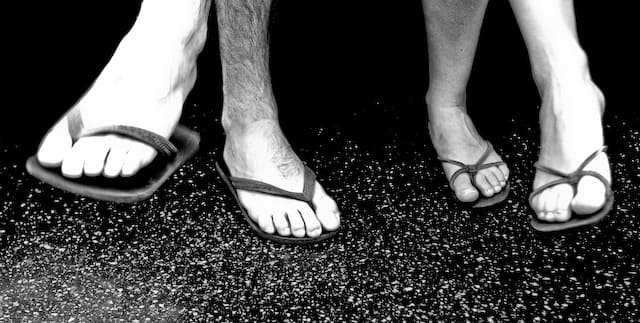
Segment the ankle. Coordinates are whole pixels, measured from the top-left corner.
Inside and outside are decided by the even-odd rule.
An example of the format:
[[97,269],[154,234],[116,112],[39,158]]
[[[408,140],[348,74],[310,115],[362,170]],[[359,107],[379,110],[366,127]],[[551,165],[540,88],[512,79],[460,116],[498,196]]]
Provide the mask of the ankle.
[[430,86],[425,97],[425,101],[429,110],[444,109],[450,109],[452,108],[461,109],[466,112],[466,91],[462,91],[453,93],[447,93],[447,91],[440,90]]
[[254,133],[258,130],[264,131],[266,129],[274,129],[279,130],[280,128],[279,122],[276,116],[256,116],[258,115],[249,116],[245,114],[240,115],[232,114],[234,113],[223,112],[221,122],[227,138],[243,138],[250,134]]

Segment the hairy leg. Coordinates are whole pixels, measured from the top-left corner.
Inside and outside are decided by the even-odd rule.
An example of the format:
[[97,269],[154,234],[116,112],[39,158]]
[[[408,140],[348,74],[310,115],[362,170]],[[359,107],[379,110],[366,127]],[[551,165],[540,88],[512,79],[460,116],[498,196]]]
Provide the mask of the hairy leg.
[[[572,0],[510,0],[511,4],[517,19],[528,50],[533,74],[542,102],[540,109],[541,145],[539,160],[544,165],[568,172],[575,170],[587,156],[603,145],[603,133],[601,119],[604,109],[604,96],[591,79],[586,56],[578,41],[573,2]],[[569,185],[560,185],[547,189],[533,199],[532,206],[540,219],[551,221],[567,221],[573,212],[584,214],[595,212],[604,204],[605,188],[601,182],[592,177],[585,177],[579,182],[577,195],[573,198],[573,191]],[[588,165],[586,169],[596,171],[610,180],[611,176],[607,156],[602,154]],[[537,171],[534,181],[534,189],[555,179],[555,176]]]
[[[80,112],[85,128],[91,128],[116,124],[136,126],[169,137],[178,122],[184,101],[193,86],[196,76],[196,58],[204,45],[206,37],[206,23],[209,7],[209,0],[146,0],[142,3],[140,13],[134,25],[121,42],[110,60],[90,89],[72,109]],[[61,166],[62,172],[66,177],[94,176],[103,175],[108,177],[131,176],[153,159],[156,153],[151,147],[119,136],[98,136],[84,137],[73,143],[70,136],[66,116],[55,124],[43,140],[37,154],[39,160],[43,165],[53,167]]]
[[[223,78],[223,89],[224,101],[222,121],[227,137],[225,142],[224,159],[232,175],[262,181],[290,191],[302,191],[304,165],[292,149],[281,130],[278,119],[277,107],[272,90],[269,68],[269,49],[268,28],[271,0],[216,0]],[[339,225],[339,214],[336,204],[316,181],[316,192],[313,198],[313,209],[303,202],[242,190],[238,191],[239,199],[253,220],[258,223],[263,231],[273,234],[316,237],[324,231],[336,230]]]
[[[488,0],[423,0],[426,24],[429,58],[429,87],[426,98],[430,122],[430,133],[433,144],[440,157],[458,160],[466,163],[474,163],[483,154],[486,144],[478,133],[466,112],[466,89],[472,67],[481,26]],[[456,195],[462,201],[469,202],[477,199],[481,195],[490,196],[502,190],[508,178],[508,169],[505,165],[482,170],[475,176],[481,193],[472,185],[468,175],[459,176],[453,184]],[[454,165],[442,164],[449,179],[459,167]],[[494,151],[486,162],[501,161],[500,157]]]

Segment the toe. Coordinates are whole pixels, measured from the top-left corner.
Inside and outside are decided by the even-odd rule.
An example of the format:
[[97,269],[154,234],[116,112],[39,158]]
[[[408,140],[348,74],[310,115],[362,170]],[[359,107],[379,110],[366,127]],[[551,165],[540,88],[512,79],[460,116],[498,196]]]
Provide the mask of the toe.
[[270,213],[265,212],[256,214],[258,224],[261,230],[269,234],[273,234],[275,233],[275,229],[272,216]]
[[569,220],[571,216],[570,205],[571,201],[573,197],[573,190],[570,185],[565,184],[561,184],[555,188],[557,196],[556,207],[554,212],[556,220],[560,222],[565,222]]
[[86,138],[80,138],[73,146],[62,162],[61,167],[61,171],[64,176],[70,178],[80,178],[83,172],[85,158],[90,150],[87,146],[87,142]]
[[319,221],[321,225],[323,230],[328,231],[334,231],[338,229],[340,225],[340,214],[339,209],[337,205],[333,199],[329,197],[320,184],[316,182],[315,192],[312,203],[314,204],[316,216]]
[[541,219],[550,222],[555,222],[555,216],[553,212],[555,208],[555,201],[558,200],[551,189],[546,189],[539,195],[541,200],[540,202],[541,206],[541,210],[540,211],[542,215]]
[[502,184],[501,184],[499,179],[498,178],[494,173],[494,172],[489,169],[482,171],[482,175],[484,175],[487,180],[487,182],[491,185],[494,192],[495,193],[499,193],[502,189]]
[[106,158],[114,138],[108,137],[86,137],[87,145],[87,154],[85,155],[84,168],[84,174],[88,176],[96,176],[102,173],[104,168]]
[[145,166],[152,161],[155,155],[155,151],[147,145],[137,142],[131,142],[129,150],[126,155],[123,163],[122,170],[122,176],[129,177],[135,175],[141,168]]
[[490,184],[487,178],[483,174],[479,173],[477,173],[475,179],[476,177],[476,182],[478,187],[483,195],[487,197],[489,197],[493,196],[495,192],[493,188],[493,185]]
[[585,176],[579,181],[576,195],[571,204],[571,209],[578,214],[589,214],[594,213],[601,209],[604,204],[606,199],[605,195],[606,191],[604,184],[593,176]]
[[509,180],[508,179],[510,174],[509,168],[505,165],[499,165],[498,168],[503,175],[505,179],[505,182]]
[[70,151],[72,147],[72,140],[68,131],[66,117],[53,127],[50,132],[46,134],[38,150],[37,155],[38,162],[45,167],[57,167],[61,165],[65,157]]
[[463,202],[473,202],[479,198],[479,193],[477,189],[473,186],[470,180],[468,175],[464,174],[459,176],[453,183],[454,189],[455,194],[458,199]]
[[286,214],[291,228],[292,235],[299,238],[304,237],[306,233],[305,229],[305,225],[300,213],[297,209],[294,208],[287,210]]
[[113,178],[119,176],[122,170],[123,165],[128,151],[129,150],[128,145],[122,142],[118,142],[113,144],[108,154],[105,164],[103,173],[105,177]]
[[322,229],[321,225],[316,216],[316,215],[309,205],[305,203],[301,203],[297,207],[300,213],[305,224],[306,234],[307,236],[312,238],[317,237],[322,233]]
[[539,220],[544,220],[546,219],[546,214],[544,208],[544,204],[543,195],[546,191],[542,191],[542,192],[536,195],[531,199],[530,206],[536,214]]
[[285,212],[274,212],[273,217],[273,223],[274,221],[275,228],[279,235],[284,236],[290,236],[291,234],[290,226],[286,217]]
[[499,183],[501,188],[503,188],[506,184],[506,178],[504,174],[499,168],[500,167],[492,167],[488,169],[488,170],[492,172],[492,173],[498,181]]

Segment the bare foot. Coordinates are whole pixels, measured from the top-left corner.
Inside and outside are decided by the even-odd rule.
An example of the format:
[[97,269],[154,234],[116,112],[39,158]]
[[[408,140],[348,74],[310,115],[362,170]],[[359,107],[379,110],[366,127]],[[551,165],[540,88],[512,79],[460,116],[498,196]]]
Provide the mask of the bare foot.
[[[488,143],[480,137],[469,117],[466,113],[466,107],[440,107],[436,108],[430,107],[429,112],[429,129],[433,145],[440,157],[459,161],[466,164],[474,164],[481,157],[487,147]],[[475,178],[478,188],[473,185],[468,174],[463,174],[457,177],[452,185],[456,196],[461,202],[472,202],[478,199],[481,195],[489,197],[500,192],[506,185],[509,175],[509,171],[506,165],[501,165],[479,170]],[[461,167],[447,163],[443,163],[445,174],[448,179]],[[487,163],[503,161],[494,150],[485,161]]]
[[[543,99],[540,114],[542,145],[539,158],[540,164],[568,173],[575,171],[586,158],[603,145],[603,134],[601,121],[605,103],[603,94],[591,80],[587,78],[549,78],[541,89]],[[561,184],[548,188],[532,199],[531,206],[540,220],[551,222],[564,222],[569,220],[573,212],[580,214],[588,214],[596,212],[604,205],[606,188],[602,182],[591,176],[585,176],[579,181],[576,196],[569,184]],[[600,154],[584,168],[602,174],[610,183],[611,175],[607,155]],[[535,189],[559,177],[537,170],[532,187]]]
[[[304,166],[302,162],[293,151],[283,134],[277,122],[272,120],[260,120],[245,126],[241,133],[237,132],[227,136],[224,152],[224,160],[233,176],[261,181],[289,191],[302,192],[304,177]],[[329,197],[320,184],[315,182],[315,193],[312,200],[313,208],[301,201],[238,189],[238,198],[251,217],[264,232],[283,236],[306,237],[317,237],[324,231],[335,231],[340,226],[340,214],[337,206],[333,199]]]
[[[151,4],[144,3],[138,20],[129,33],[122,40],[110,61],[103,70],[87,93],[70,109],[80,111],[85,129],[113,125],[126,125],[139,127],[169,138],[180,117],[184,100],[192,88],[196,78],[196,58],[203,46],[206,38],[206,18],[200,17],[202,7],[155,2]],[[66,115],[55,124],[44,138],[37,153],[38,162],[47,167],[60,167],[64,176],[72,178],[103,175],[107,177],[130,176],[152,161],[156,154],[153,148],[139,142],[113,135],[90,136],[81,138],[74,143],[69,133]]]

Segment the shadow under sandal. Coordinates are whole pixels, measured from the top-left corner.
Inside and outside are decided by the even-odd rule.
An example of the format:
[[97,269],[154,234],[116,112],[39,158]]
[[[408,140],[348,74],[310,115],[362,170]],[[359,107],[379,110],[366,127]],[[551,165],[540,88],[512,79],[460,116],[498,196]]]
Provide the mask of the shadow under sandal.
[[604,146],[597,150],[584,160],[582,164],[573,172],[569,173],[565,173],[552,168],[541,165],[537,162],[534,164],[534,168],[552,175],[560,177],[559,179],[549,182],[534,190],[529,197],[529,203],[532,204],[532,199],[546,189],[559,184],[570,184],[574,193],[574,198],[577,193],[577,187],[580,180],[585,176],[592,176],[601,181],[605,186],[605,202],[601,209],[594,213],[583,215],[577,214],[573,212],[571,219],[565,222],[549,222],[538,219],[535,214],[531,216],[531,224],[534,229],[545,232],[558,231],[594,224],[600,221],[609,213],[613,206],[614,198],[610,182],[603,176],[597,172],[585,170],[584,169],[598,154],[606,152],[608,147]]
[[132,139],[148,145],[157,151],[157,155],[152,162],[130,177],[123,177],[109,178],[102,176],[91,177],[86,175],[76,179],[67,178],[62,175],[60,167],[52,168],[46,167],[40,164],[35,155],[29,157],[26,163],[26,167],[29,174],[50,185],[66,191],[100,200],[124,203],[130,203],[146,199],[151,195],[181,166],[198,151],[200,138],[198,133],[181,125],[177,126],[169,140],[153,132],[137,127],[117,125],[88,129],[84,129],[80,113],[74,110],[66,116],[69,127],[69,132],[74,143],[82,137],[112,134]]
[[483,163],[494,150],[490,142],[486,142],[487,146],[484,152],[475,164],[465,164],[456,160],[442,158],[438,156],[439,160],[444,163],[449,163],[459,167],[461,167],[454,172],[449,181],[450,188],[452,189],[453,194],[456,199],[454,185],[455,180],[462,174],[468,174],[472,185],[479,191],[479,197],[477,200],[470,202],[461,202],[473,208],[481,208],[495,205],[505,200],[509,194],[510,188],[509,181],[500,192],[490,197],[483,196],[475,178],[478,172],[483,169],[505,165],[507,164],[502,161],[497,162]]
[[301,201],[306,203],[315,211],[312,201],[314,195],[316,178],[312,170],[305,165],[303,190],[301,193],[284,190],[270,184],[259,181],[231,176],[229,171],[224,161],[216,162],[216,168],[219,174],[227,185],[240,209],[244,218],[254,232],[261,237],[276,242],[286,244],[309,244],[319,242],[335,236],[338,232],[340,228],[334,231],[324,232],[319,237],[296,237],[282,236],[277,234],[270,234],[263,231],[250,217],[247,211],[242,205],[238,196],[237,190],[243,190],[267,194]]

